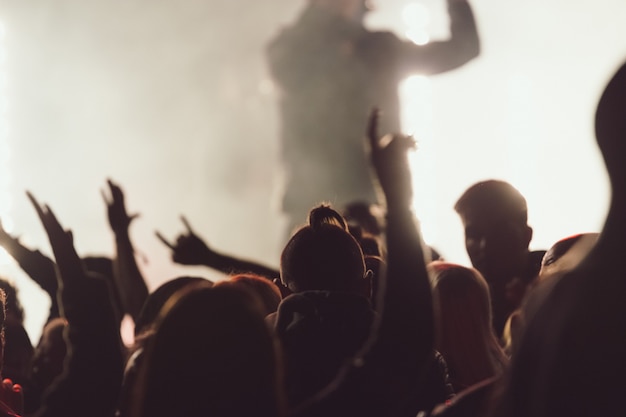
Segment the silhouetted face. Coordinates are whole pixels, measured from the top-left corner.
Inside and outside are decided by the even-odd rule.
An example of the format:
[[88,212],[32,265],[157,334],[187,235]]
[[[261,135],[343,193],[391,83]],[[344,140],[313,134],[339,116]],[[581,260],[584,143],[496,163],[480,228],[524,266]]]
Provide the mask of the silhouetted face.
[[461,216],[465,231],[465,243],[467,252],[473,266],[482,273],[487,281],[491,284],[500,282],[504,284],[514,277],[519,275],[526,265],[528,254],[528,247],[532,234],[532,230],[528,225],[520,223],[519,219],[510,217],[500,213],[482,211],[480,212],[468,212]]

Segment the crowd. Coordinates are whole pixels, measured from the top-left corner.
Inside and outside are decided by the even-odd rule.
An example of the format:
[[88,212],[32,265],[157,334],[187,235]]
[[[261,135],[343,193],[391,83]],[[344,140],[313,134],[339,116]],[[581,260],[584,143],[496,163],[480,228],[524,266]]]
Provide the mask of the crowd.
[[[135,216],[127,212],[122,187],[110,180],[103,196],[116,249],[113,258],[79,257],[70,232],[49,206],[27,193],[49,239],[54,258],[26,246],[0,226],[0,244],[51,298],[50,313],[39,341],[33,344],[25,331],[23,307],[9,276],[0,282],[1,365],[0,416],[205,417],[445,416],[494,417],[623,416],[626,412],[626,322],[622,315],[626,290],[622,249],[626,223],[626,63],[618,70],[605,89],[596,111],[596,136],[611,181],[612,199],[604,230],[597,234],[572,232],[546,251],[529,251],[533,234],[525,198],[513,185],[495,178],[474,184],[459,197],[454,208],[462,221],[470,266],[448,262],[423,243],[412,209],[413,185],[407,154],[416,145],[412,137],[395,133],[382,137],[379,126],[384,115],[374,108],[359,128],[365,133],[369,164],[378,194],[378,205],[355,201],[339,207],[321,200],[308,208],[308,214],[290,236],[277,262],[279,269],[216,251],[182,218],[186,230],[173,241],[156,232],[177,264],[209,267],[223,273],[225,279],[214,282],[199,276],[178,276],[150,292],[136,260],[129,229]],[[126,315],[136,324],[132,347],[122,343],[120,329]]]

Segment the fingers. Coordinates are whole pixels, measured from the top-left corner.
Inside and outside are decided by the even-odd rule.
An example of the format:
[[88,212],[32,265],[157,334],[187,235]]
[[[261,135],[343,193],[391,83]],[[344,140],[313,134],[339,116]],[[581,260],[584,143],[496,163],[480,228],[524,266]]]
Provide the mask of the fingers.
[[188,221],[184,215],[181,215],[181,220],[187,230],[188,233],[191,234],[195,234]]
[[107,179],[107,183],[111,195],[111,199],[105,198],[105,200],[109,206],[117,202],[123,205],[124,199],[124,195],[122,189],[115,183],[111,179]]
[[155,231],[155,234],[158,239],[164,244],[168,247],[173,250],[175,249],[175,245],[174,245],[167,240],[159,231]]
[[27,196],[31,203],[35,209],[39,217],[43,220],[45,216],[45,215],[42,208],[38,202],[32,194],[28,191],[26,191]]
[[106,194],[105,190],[104,189],[100,189],[100,192],[103,199],[106,205],[109,206],[112,204],[112,200],[110,200]]

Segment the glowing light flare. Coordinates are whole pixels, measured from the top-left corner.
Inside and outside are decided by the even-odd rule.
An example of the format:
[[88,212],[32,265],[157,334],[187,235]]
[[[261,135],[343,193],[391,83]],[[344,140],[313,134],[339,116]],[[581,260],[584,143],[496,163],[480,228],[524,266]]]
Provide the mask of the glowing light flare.
[[129,315],[125,315],[122,320],[120,327],[120,333],[122,341],[126,347],[130,347],[134,345],[135,341],[134,334],[135,327],[133,319]]
[[413,204],[414,210],[420,220],[422,234],[426,243],[430,244],[438,234],[437,214],[438,212],[436,198],[423,198],[423,196],[435,196],[437,189],[437,183],[430,173],[435,172],[436,164],[436,152],[433,146],[434,131],[433,133],[432,84],[428,77],[416,75],[408,78],[402,82],[399,89],[402,106],[401,118],[403,131],[411,134],[416,138],[418,150],[409,154],[409,161],[413,178],[414,192],[414,199]]
[[415,2],[409,4],[403,9],[402,18],[405,24],[408,28],[405,32],[405,36],[413,42],[419,45],[424,45],[430,41],[429,26],[431,22],[431,14],[429,9],[424,4]]
[[418,27],[422,28],[428,26],[431,20],[431,15],[429,10],[424,4],[417,2],[406,5],[402,12],[402,18],[406,25],[413,28]]
[[409,30],[405,32],[405,34],[408,39],[418,45],[423,45],[427,44],[430,40],[430,36],[429,35],[426,31],[422,30]]
[[15,261],[13,257],[7,253],[5,249],[4,248],[0,248],[0,266],[4,267],[5,266],[14,265]]

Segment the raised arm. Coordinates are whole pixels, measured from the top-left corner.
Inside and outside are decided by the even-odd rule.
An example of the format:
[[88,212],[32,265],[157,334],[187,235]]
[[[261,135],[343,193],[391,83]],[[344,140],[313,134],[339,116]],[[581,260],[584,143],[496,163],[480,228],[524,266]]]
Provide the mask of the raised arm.
[[172,260],[177,263],[185,265],[198,265],[212,268],[226,274],[230,274],[251,273],[265,277],[271,280],[275,278],[279,277],[279,271],[255,262],[249,261],[223,254],[217,252],[208,246],[194,231],[185,217],[181,216],[186,232],[178,236],[174,244],[167,239],[158,231],[156,233],[157,238],[172,250]]
[[387,135],[381,139],[378,135],[378,111],[373,111],[370,117],[368,131],[372,164],[386,203],[387,219],[386,233],[387,245],[387,267],[381,320],[375,347],[382,354],[413,355],[414,359],[407,358],[406,366],[414,365],[419,369],[432,355],[434,332],[431,291],[421,238],[412,209],[412,181],[408,160],[407,151],[416,146],[413,137],[401,135]]
[[91,416],[109,417],[113,414],[119,394],[123,369],[123,362],[119,333],[107,283],[103,280],[88,276],[74,247],[72,233],[63,229],[56,217],[47,205],[41,206],[32,195],[28,195],[47,233],[57,264],[60,293],[59,298],[62,315],[67,319],[69,331],[66,336],[69,348],[69,354],[65,361],[63,374],[46,393],[40,409],[34,414],[38,417],[77,416],[84,416],[86,411]]
[[381,282],[382,306],[380,319],[373,329],[370,339],[351,363],[346,366],[335,382],[295,413],[297,417],[359,415],[417,415],[415,398],[422,385],[427,363],[432,357],[434,331],[431,292],[420,235],[411,208],[412,184],[408,162],[407,151],[416,145],[411,137],[399,135],[385,137],[381,140],[377,134],[378,112],[373,112],[370,118],[368,130],[373,166],[387,205],[387,244],[388,248],[387,269]]
[[116,256],[114,260],[114,281],[121,299],[125,313],[136,319],[148,295],[148,290],[143,276],[137,264],[133,246],[129,233],[129,227],[131,223],[138,215],[128,215],[125,205],[124,193],[121,188],[109,179],[108,182],[110,198],[103,191],[103,198],[106,204],[109,223],[115,237],[116,251]]
[[447,0],[450,23],[450,36],[449,40],[430,42],[424,45],[417,45],[412,42],[403,42],[396,52],[398,61],[402,74],[406,75],[417,72],[426,75],[441,73],[458,68],[479,55],[480,51],[480,42],[477,27],[472,8],[467,0]]
[[4,228],[0,221],[0,244],[16,261],[25,273],[49,295],[51,302],[49,313],[48,321],[59,316],[59,312],[57,300],[57,282],[54,261],[43,254],[39,251],[28,248],[20,242],[18,237],[11,236]]

